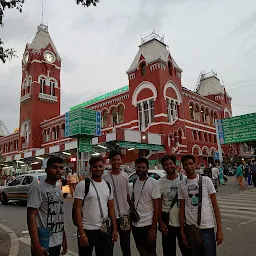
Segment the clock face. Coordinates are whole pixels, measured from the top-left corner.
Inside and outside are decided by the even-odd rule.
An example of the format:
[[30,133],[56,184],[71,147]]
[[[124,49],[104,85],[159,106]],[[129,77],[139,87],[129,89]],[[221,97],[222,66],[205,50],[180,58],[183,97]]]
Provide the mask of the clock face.
[[29,58],[29,54],[30,53],[26,52],[23,58],[23,63],[26,64],[28,62]]
[[54,55],[50,52],[45,52],[44,55],[44,59],[47,61],[45,62],[52,63],[56,60],[55,59]]

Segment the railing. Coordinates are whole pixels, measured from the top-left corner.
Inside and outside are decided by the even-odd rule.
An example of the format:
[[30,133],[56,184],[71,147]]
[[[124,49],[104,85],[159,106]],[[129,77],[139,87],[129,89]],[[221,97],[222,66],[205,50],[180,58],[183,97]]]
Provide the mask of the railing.
[[31,99],[31,93],[27,93],[29,94],[26,94],[20,98],[20,101],[21,103],[29,99]]
[[58,97],[56,96],[46,94],[42,93],[39,93],[38,97],[39,99],[48,101],[53,102],[57,102],[58,101]]

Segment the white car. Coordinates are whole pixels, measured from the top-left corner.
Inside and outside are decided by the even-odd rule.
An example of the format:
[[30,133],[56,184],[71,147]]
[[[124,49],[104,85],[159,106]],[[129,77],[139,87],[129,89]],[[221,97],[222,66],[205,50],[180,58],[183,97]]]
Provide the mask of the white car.
[[[165,176],[166,176],[166,172],[163,170],[157,170],[153,169],[155,170],[148,170],[148,176],[157,180]],[[128,174],[129,180],[129,192],[130,196],[131,196],[133,188],[133,183],[135,179],[138,179],[138,177],[136,173],[137,172],[134,172],[129,175]]]

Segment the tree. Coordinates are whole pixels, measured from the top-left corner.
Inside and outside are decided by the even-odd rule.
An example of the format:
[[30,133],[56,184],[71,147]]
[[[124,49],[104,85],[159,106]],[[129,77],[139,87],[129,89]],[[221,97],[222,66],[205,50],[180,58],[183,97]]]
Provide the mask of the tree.
[[[3,28],[4,22],[3,24],[4,12],[6,9],[10,9],[14,8],[17,9],[20,13],[22,12],[22,8],[25,1],[26,0],[0,0],[0,26],[2,26]],[[0,39],[0,59],[4,64],[7,60],[11,60],[11,59],[16,56],[16,51],[12,48],[8,48],[4,49],[4,44],[1,38]],[[83,7],[96,6],[99,1],[100,0],[76,0],[76,2],[79,6],[80,3]]]

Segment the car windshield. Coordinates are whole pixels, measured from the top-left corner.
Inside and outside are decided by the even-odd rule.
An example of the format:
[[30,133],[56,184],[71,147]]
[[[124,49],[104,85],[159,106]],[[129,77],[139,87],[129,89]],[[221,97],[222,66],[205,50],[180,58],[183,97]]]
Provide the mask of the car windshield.
[[46,174],[44,174],[39,176],[38,175],[38,180],[41,182],[45,180],[46,178]]

